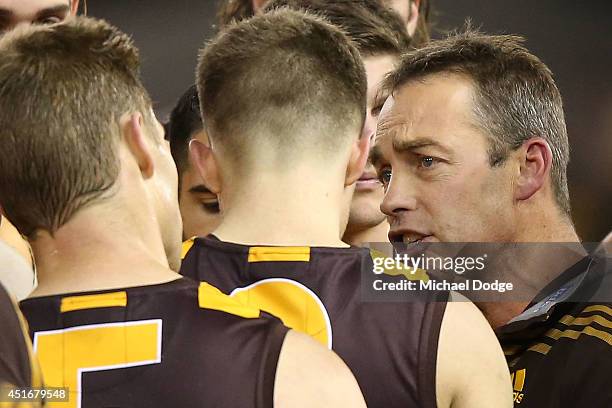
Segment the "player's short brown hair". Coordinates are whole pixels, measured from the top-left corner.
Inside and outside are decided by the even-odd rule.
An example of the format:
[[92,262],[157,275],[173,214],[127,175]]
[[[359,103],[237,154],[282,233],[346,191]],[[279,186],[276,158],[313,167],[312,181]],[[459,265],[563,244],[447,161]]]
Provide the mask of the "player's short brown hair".
[[270,10],[282,7],[288,7],[292,9],[305,10],[323,17],[333,24],[343,29],[348,36],[356,45],[363,57],[385,54],[399,55],[408,49],[411,41],[401,17],[392,9],[383,5],[380,0],[272,0],[266,6],[264,10]]
[[119,171],[118,144],[120,138],[119,119],[124,113],[140,111],[151,125],[150,101],[139,79],[139,58],[137,50],[128,36],[105,22],[84,17],[77,17],[60,24],[15,29],[0,40],[0,202],[8,217],[23,234],[30,236],[38,229],[54,232],[69,220],[77,211],[113,190]]
[[201,51],[197,71],[197,83],[203,121],[213,144],[220,144],[225,152],[236,163],[236,167],[247,168],[257,160],[253,153],[258,147],[265,146],[275,153],[277,159],[287,163],[294,159],[307,157],[308,152],[316,151],[317,157],[324,158],[336,153],[349,140],[347,135],[359,136],[365,119],[366,101],[366,76],[359,52],[341,30],[318,17],[301,12],[284,9],[279,9],[230,26]]
[[[252,4],[252,0],[222,0],[218,9],[217,16],[217,25],[221,28],[235,21],[240,21],[251,17],[255,14]],[[430,0],[421,0],[419,4],[419,15],[415,32],[412,38],[412,46],[417,47],[422,46],[430,40],[430,27],[431,5]],[[406,0],[408,8],[413,0]],[[380,2],[384,4],[384,0],[376,0]]]
[[393,92],[410,81],[438,73],[451,73],[463,75],[473,81],[475,93],[473,109],[477,124],[489,135],[490,143],[489,159],[492,166],[502,164],[511,152],[533,137],[542,137],[549,143],[553,156],[551,173],[552,183],[558,205],[567,216],[571,213],[566,171],[569,160],[569,146],[561,96],[548,67],[522,45],[524,41],[522,37],[507,35],[486,35],[468,28],[463,32],[452,35],[443,40],[435,41],[420,49],[407,53],[402,57],[397,69],[386,78],[383,89]]

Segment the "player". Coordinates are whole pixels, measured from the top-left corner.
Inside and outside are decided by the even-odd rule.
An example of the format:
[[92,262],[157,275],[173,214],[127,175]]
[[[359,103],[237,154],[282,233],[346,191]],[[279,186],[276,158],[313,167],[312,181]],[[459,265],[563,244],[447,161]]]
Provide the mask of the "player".
[[[419,47],[429,41],[429,29],[430,5],[429,0],[376,0],[377,5],[373,7],[379,8],[379,5],[385,5],[394,9],[402,19],[406,29],[412,40],[412,46]],[[252,16],[274,1],[266,0],[225,0],[220,4],[217,16],[219,26],[223,27],[234,20],[239,21]],[[359,0],[354,2],[363,4],[374,3],[369,1],[363,2]],[[314,0],[313,4],[321,3],[320,0]],[[353,1],[348,1],[348,5]]]
[[[368,90],[367,113],[364,131],[367,135],[373,135],[376,127],[376,120],[379,107],[374,106],[378,86],[385,74],[391,71],[399,55],[409,47],[410,39],[406,32],[398,15],[375,0],[341,1],[295,0],[275,0],[267,4],[266,10],[287,6],[297,9],[303,8],[323,15],[331,22],[342,27],[357,46],[362,56],[368,79]],[[180,186],[179,199],[184,226],[184,238],[208,235],[221,221],[217,199],[203,183],[189,162],[187,155],[188,142],[197,133],[203,131],[199,114],[199,105],[195,89],[190,88],[183,96],[173,111],[168,124],[168,136],[175,161],[179,170]],[[384,191],[372,165],[368,163],[362,177],[357,181],[346,231],[343,240],[352,245],[361,245],[368,242],[386,242],[388,229],[385,215],[379,210]],[[207,140],[203,133],[198,139]]]
[[179,203],[183,226],[183,240],[196,236],[205,236],[214,230],[219,224],[221,220],[220,208],[216,195],[210,192],[189,159],[188,148],[190,140],[197,136],[202,140],[207,140],[201,120],[199,102],[196,88],[194,84],[182,95],[172,112],[167,126],[166,139],[169,140],[171,152],[178,171],[179,179]]
[[[330,22],[341,27],[354,42],[363,58],[368,84],[367,95],[366,118],[363,131],[365,136],[372,137],[375,131],[378,113],[381,106],[376,106],[376,96],[380,83],[386,74],[392,70],[401,53],[409,48],[411,41],[399,16],[392,10],[382,5],[379,0],[334,1],[318,0],[273,0],[266,6],[266,10],[287,6],[296,9],[305,9],[324,16]],[[374,167],[368,162],[363,173],[357,182],[351,204],[348,223],[342,240],[348,244],[357,246],[375,242],[386,242],[389,226],[385,215],[379,210],[384,193],[382,186],[377,177]]]
[[489,242],[517,244],[562,242],[550,257],[545,256],[550,244],[533,245],[519,258],[496,269],[490,279],[506,279],[514,284],[516,293],[532,294],[509,302],[483,302],[479,304],[504,347],[513,378],[515,407],[609,407],[612,403],[611,380],[608,374],[612,361],[612,318],[609,259],[576,252],[580,244],[571,219],[566,170],[570,155],[561,97],[548,67],[521,45],[523,39],[512,36],[488,36],[469,30],[405,55],[396,71],[390,75],[384,87],[392,92],[383,109],[371,156],[387,189],[381,210],[390,217],[390,240],[411,244],[417,242]]
[[360,272],[373,266],[369,250],[347,246],[341,240],[354,184],[360,177],[367,159],[369,136],[362,135],[368,86],[359,52],[337,28],[320,19],[294,11],[278,9],[227,28],[201,52],[197,73],[202,115],[210,141],[210,147],[196,139],[191,142],[192,158],[210,190],[218,195],[224,218],[212,236],[196,239],[183,264],[182,273],[201,280],[211,279],[227,294],[281,317],[286,324],[309,334],[338,353],[354,371],[369,407],[421,407],[511,407],[510,383],[502,354],[489,327],[470,302],[365,303],[361,301]]
[[[79,0],[0,0],[0,35],[19,25],[28,24],[49,24],[61,21],[70,15],[75,15],[78,9]],[[28,295],[34,288],[36,284],[35,273],[33,267],[33,262],[28,244],[22,238],[8,220],[2,218],[0,213],[0,239],[17,251],[30,266],[29,270],[20,267],[20,271],[4,269],[0,276],[0,280],[16,298],[21,299]]]
[[43,372],[46,386],[68,387],[70,398],[59,406],[144,406],[148,407],[243,406],[364,406],[355,381],[342,362],[306,337],[289,331],[273,318],[262,319],[258,310],[237,304],[206,283],[198,284],[171,271],[169,265],[179,257],[181,225],[177,202],[177,174],[159,124],[152,113],[150,101],[138,77],[138,54],[129,37],[101,20],[78,18],[64,24],[15,30],[0,40],[0,138],[0,194],[5,214],[30,241],[39,266],[40,284],[30,298],[21,303]]

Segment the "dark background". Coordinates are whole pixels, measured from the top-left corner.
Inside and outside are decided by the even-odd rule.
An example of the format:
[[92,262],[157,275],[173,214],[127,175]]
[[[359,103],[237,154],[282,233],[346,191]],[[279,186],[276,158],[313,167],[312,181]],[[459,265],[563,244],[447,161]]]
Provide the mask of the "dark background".
[[[489,33],[511,33],[526,36],[528,48],[545,62],[555,74],[557,83],[564,98],[567,124],[572,151],[568,177],[574,218],[578,231],[584,241],[596,241],[602,239],[612,228],[612,82],[612,0],[576,1],[572,0],[432,0],[434,12],[434,37],[438,37],[455,28],[462,26],[468,16],[474,25]],[[88,15],[106,19],[132,35],[141,50],[145,84],[151,93],[160,119],[165,120],[175,101],[193,81],[197,52],[206,39],[213,35],[217,0],[88,0]]]

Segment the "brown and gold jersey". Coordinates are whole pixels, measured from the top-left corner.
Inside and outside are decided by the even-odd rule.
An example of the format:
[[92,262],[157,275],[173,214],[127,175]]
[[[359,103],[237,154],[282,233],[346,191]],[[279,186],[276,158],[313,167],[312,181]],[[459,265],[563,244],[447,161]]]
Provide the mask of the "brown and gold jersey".
[[29,323],[35,351],[41,365],[46,386],[69,388],[69,402],[47,404],[60,407],[272,407],[274,382],[279,353],[287,330],[276,318],[260,318],[259,310],[239,304],[206,283],[198,284],[185,277],[169,283],[107,291],[34,298],[22,301],[21,308]]
[[[18,389],[38,388],[42,386],[40,370],[33,356],[25,322],[13,301],[0,284],[0,407],[10,406],[18,400],[9,397],[9,393]],[[40,406],[34,404],[30,406]]]
[[324,345],[334,350],[352,370],[364,394],[366,402],[370,407],[436,407],[435,378],[438,336],[446,304],[446,297],[440,302],[368,302],[363,300],[360,283],[362,270],[372,270],[373,263],[370,251],[364,248],[282,247],[245,246],[220,241],[213,236],[193,240],[188,244],[190,248],[183,262],[181,273],[195,279],[208,281],[243,304],[255,306],[282,319],[287,326],[310,335]]
[[497,330],[512,374],[515,408],[571,408],[582,407],[597,408],[612,407],[612,285],[610,281],[610,259],[599,257],[587,257],[575,265],[546,287],[531,305],[520,315],[514,318],[511,322]]

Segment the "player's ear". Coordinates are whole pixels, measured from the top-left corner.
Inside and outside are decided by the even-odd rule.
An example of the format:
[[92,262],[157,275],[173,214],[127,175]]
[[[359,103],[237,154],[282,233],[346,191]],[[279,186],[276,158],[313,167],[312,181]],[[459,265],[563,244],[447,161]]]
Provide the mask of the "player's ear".
[[409,18],[406,27],[409,35],[412,37],[416,31],[419,15],[420,4],[421,0],[411,0],[409,3],[410,10],[409,13]]
[[130,152],[136,161],[144,179],[148,179],[152,177],[154,173],[154,162],[149,141],[144,128],[145,126],[143,116],[139,111],[124,115],[121,119],[120,124],[123,138]]
[[70,6],[70,14],[72,15],[76,15],[78,11],[79,4],[79,0],[72,0]]
[[255,12],[256,12],[263,8],[268,1],[269,0],[251,0],[252,2],[252,7]]
[[211,148],[200,140],[196,139],[192,139],[189,144],[189,152],[191,161],[197,170],[198,173],[202,178],[206,187],[213,193],[218,195],[221,191],[221,182],[219,168],[218,164]]
[[351,154],[346,173],[345,186],[353,185],[362,175],[368,158],[370,140],[370,136],[363,134],[356,142],[354,142],[351,150]]
[[552,152],[547,141],[540,137],[527,140],[516,152],[519,162],[519,173],[515,187],[515,199],[519,201],[528,199],[541,189],[545,184],[549,176],[552,163]]

